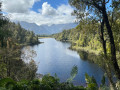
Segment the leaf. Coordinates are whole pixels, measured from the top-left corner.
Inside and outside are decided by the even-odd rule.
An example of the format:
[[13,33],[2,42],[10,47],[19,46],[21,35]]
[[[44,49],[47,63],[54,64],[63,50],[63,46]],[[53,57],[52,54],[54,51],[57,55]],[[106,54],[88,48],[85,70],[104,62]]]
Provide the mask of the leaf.
[[16,82],[10,78],[3,78],[5,79],[1,79],[0,82],[0,87],[5,87],[5,86],[10,84],[11,83],[17,84],[16,83]]
[[92,83],[88,84],[88,88],[87,86],[88,90],[97,90],[96,84],[95,83]]
[[90,79],[88,78],[90,78],[88,74],[86,72],[85,75],[85,79],[86,83],[90,83]]
[[8,90],[6,88],[2,87],[0,87],[0,90]]
[[6,82],[5,88],[7,89],[11,89],[12,90],[12,89],[15,85],[15,83],[13,82],[8,82],[7,84]]
[[71,73],[70,79],[69,77],[66,82],[71,83],[76,76],[78,72],[78,70],[77,66],[73,66]]

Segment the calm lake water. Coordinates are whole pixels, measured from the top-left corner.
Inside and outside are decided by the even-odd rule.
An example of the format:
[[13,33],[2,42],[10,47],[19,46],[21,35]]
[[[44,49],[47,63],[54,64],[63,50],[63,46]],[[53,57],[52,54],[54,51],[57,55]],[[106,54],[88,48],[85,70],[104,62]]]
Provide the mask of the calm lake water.
[[[59,77],[61,82],[65,81],[70,77],[70,73],[74,65],[77,65],[78,69],[78,73],[73,82],[76,85],[86,85],[85,82],[85,76],[84,78],[85,73],[87,73],[91,76],[94,76],[98,84],[100,84],[102,77],[104,73],[102,69],[97,65],[87,60],[82,60],[78,53],[67,48],[71,46],[71,44],[67,42],[63,42],[57,41],[53,38],[43,38],[45,39],[40,39],[41,42],[45,42],[44,43],[37,45],[28,47],[30,48],[28,49],[35,51],[36,52],[36,56],[34,53],[34,52],[32,54],[28,53],[29,52],[31,52],[26,50],[29,50],[25,47],[21,50],[23,51],[30,55],[27,56],[32,56],[28,58],[33,58],[38,66],[38,71],[36,72],[44,75],[50,73],[53,77],[55,74],[56,73],[58,77]],[[32,57],[33,56],[35,57]]]

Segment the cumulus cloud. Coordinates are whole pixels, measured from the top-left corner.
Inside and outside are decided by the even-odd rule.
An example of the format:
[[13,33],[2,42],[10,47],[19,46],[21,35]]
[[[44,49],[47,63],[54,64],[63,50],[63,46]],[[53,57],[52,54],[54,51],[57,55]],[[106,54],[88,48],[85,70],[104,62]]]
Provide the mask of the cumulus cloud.
[[44,2],[46,3],[43,3],[42,8],[41,12],[42,10],[42,15],[56,15],[56,11],[53,7],[52,8],[50,4],[47,3],[49,2]]
[[73,10],[73,9],[70,5],[66,5],[62,4],[64,5],[59,6],[57,10],[58,13],[60,14],[71,15],[71,13]]
[[[71,16],[71,12],[73,11],[73,7],[72,9],[69,5],[64,5],[64,4],[57,7],[59,8],[54,8],[49,4],[46,2],[45,1],[42,5],[42,8],[38,10],[40,11],[38,12],[37,12],[30,10],[36,1],[40,1],[38,0],[5,0],[3,4],[3,10],[8,13],[9,13],[10,17],[11,20],[14,21],[25,21],[31,23],[35,23],[39,25],[46,24],[50,24],[48,25],[55,24],[61,24],[74,22],[75,18],[74,16]],[[10,4],[7,4],[8,3]]]
[[32,9],[33,4],[37,1],[39,0],[4,0],[3,3],[3,10],[10,13],[24,13],[28,12],[31,7]]

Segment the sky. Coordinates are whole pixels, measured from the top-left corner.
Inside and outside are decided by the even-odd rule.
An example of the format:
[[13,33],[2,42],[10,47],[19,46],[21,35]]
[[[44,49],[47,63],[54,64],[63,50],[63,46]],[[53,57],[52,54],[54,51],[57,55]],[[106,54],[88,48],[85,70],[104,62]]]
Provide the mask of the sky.
[[3,10],[4,14],[7,14],[10,19],[10,20],[15,21],[25,21],[31,23],[36,23],[38,25],[46,24],[49,25],[56,24],[60,24],[71,23],[75,21],[75,16],[71,16],[71,14],[73,10],[73,8],[68,4],[68,0],[2,0],[2,12]]

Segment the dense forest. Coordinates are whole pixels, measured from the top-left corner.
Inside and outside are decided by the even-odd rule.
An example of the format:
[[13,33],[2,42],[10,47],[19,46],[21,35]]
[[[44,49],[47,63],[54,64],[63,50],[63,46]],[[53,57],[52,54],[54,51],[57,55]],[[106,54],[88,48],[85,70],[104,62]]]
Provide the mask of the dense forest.
[[[119,57],[120,49],[120,4],[119,0],[112,0],[112,6],[111,4],[112,10],[108,11],[106,9],[106,4],[110,1],[108,0],[69,0],[69,4],[75,8],[74,12],[72,14],[76,16],[77,16],[77,20],[79,20],[79,24],[76,28],[69,30],[65,30],[62,32],[51,36],[58,40],[63,41],[70,41],[72,44],[70,48],[76,50],[80,50],[85,51],[80,54],[81,58],[87,58],[83,56],[83,54],[89,57],[88,53],[93,53],[99,56],[100,56],[101,61],[97,61],[99,57],[94,58],[94,62],[98,62],[105,70],[106,72],[101,81],[101,85],[99,86],[93,76],[89,76],[86,72],[85,76],[86,86],[75,86],[72,82],[78,72],[78,70],[77,66],[74,66],[71,71],[70,76],[71,77],[66,80],[66,82],[60,82],[60,81],[56,74],[54,75],[56,76],[50,76],[49,74],[45,75],[44,75],[41,80],[40,75],[35,74],[37,70],[37,66],[32,57],[29,63],[25,63],[21,58],[21,53],[22,55],[21,48],[25,45],[32,45],[37,44],[39,43],[38,38],[33,32],[29,31],[26,30],[21,27],[19,23],[17,24],[16,24],[12,22],[6,17],[2,15],[1,6],[1,2],[0,5],[0,90],[111,90],[119,90],[120,88],[120,55]],[[109,86],[106,85],[106,77],[108,78],[109,82]],[[85,11],[87,7],[89,13]],[[90,13],[95,15],[90,17]],[[32,56],[27,56],[30,57]]]
[[28,31],[22,28],[19,23],[17,24],[16,24],[12,22],[7,21],[5,25],[2,27],[1,28],[0,34],[1,38],[1,47],[7,47],[7,43],[11,44],[10,43],[12,44],[13,43],[17,45],[18,44],[24,44],[25,45],[38,43],[38,38],[32,31]]
[[[30,60],[32,61],[29,63],[25,63],[21,58],[21,48],[25,45],[31,45],[39,43],[38,39],[38,35],[37,37],[33,32],[26,30],[21,27],[19,23],[17,24],[14,23],[10,21],[9,20],[7,17],[3,16],[0,10],[0,74],[0,79],[6,78],[8,77],[13,79],[14,80],[18,81],[24,79],[28,80],[32,80],[35,76],[36,75],[37,67],[34,61]],[[1,9],[1,7],[0,8],[1,11]],[[1,4],[0,5],[1,6]]]
[[[97,54],[101,53],[102,54],[104,53],[102,45],[102,43],[100,29],[100,23],[98,22],[94,19],[85,19],[87,20],[80,21],[80,23],[76,28],[68,30],[64,30],[63,32],[56,34],[55,34],[52,36],[58,40],[63,41],[68,41],[72,42],[72,44],[71,48],[74,49],[80,49],[89,50],[89,52],[93,52],[93,53]],[[118,60],[119,62],[120,60],[119,61],[120,56],[119,58],[120,48],[120,24],[119,24],[120,22],[118,18],[114,23],[115,27],[114,25],[112,31],[113,29],[113,31],[115,42],[117,52]],[[107,54],[110,54],[110,49],[109,36],[107,34],[106,28],[103,30],[105,30],[104,33],[104,37],[106,42]],[[117,26],[117,31],[116,29]],[[120,61],[119,64],[120,66]]]
[[[100,35],[101,35],[100,30],[100,23],[99,23],[95,20],[87,19],[82,21],[81,21],[79,25],[76,28],[68,30],[64,30],[63,32],[56,34],[55,34],[51,36],[58,40],[65,42],[65,41],[70,42],[71,42],[71,44],[70,49],[75,50],[79,53],[80,57],[84,60],[88,59],[89,60],[92,62],[93,62],[99,65],[103,68],[107,70],[105,67],[106,66],[105,63],[109,63],[110,69],[109,69],[110,71],[113,70],[113,66],[110,64],[113,62],[107,61],[110,60],[110,47],[109,38],[107,34],[106,28],[105,27],[104,31],[105,29],[104,36],[106,43],[106,49],[108,57],[107,59],[109,60],[106,61],[105,59],[104,52],[102,44],[102,41]],[[120,31],[119,29],[120,27],[119,20],[115,21],[117,22],[114,22],[116,26],[114,26],[113,31],[115,39],[115,44],[117,49],[116,50],[117,61],[120,68],[120,55],[119,57],[120,49]],[[119,27],[117,30],[116,31],[116,27]],[[111,72],[108,73],[111,74]]]
[[[61,41],[70,41],[72,44],[70,48],[74,50],[80,51],[79,50],[87,52],[87,53],[85,53],[87,57],[87,54],[88,53],[91,53],[89,54],[93,53],[97,55],[102,57],[100,62],[94,59],[98,64],[102,64],[102,67],[104,67],[107,74],[107,76],[112,87],[115,89],[116,86],[115,85],[111,71],[111,70],[114,71],[115,76],[118,78],[118,82],[120,79],[120,55],[119,57],[120,49],[120,11],[119,13],[120,7],[120,2],[117,0],[113,0],[110,7],[112,8],[112,10],[108,10],[110,9],[105,7],[107,7],[107,3],[109,3],[109,1],[103,0],[98,1],[90,0],[69,0],[70,5],[74,7],[75,9],[72,15],[74,15],[77,17],[77,21],[79,21],[79,25],[75,28],[70,30],[65,30],[61,33],[59,33],[52,36],[55,38]],[[86,11],[86,7],[88,11],[87,13]],[[90,15],[91,14],[93,15]]]

